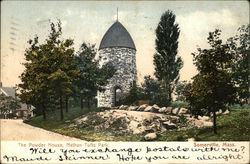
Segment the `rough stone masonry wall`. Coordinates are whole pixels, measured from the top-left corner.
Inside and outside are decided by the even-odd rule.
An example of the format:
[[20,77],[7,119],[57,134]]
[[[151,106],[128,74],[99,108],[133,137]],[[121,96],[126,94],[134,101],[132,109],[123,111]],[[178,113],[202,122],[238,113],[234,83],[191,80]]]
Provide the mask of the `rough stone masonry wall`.
[[133,82],[137,80],[136,61],[136,50],[128,48],[123,48],[116,47],[112,48],[106,48],[99,50],[100,65],[106,64],[107,62],[111,62],[115,67],[117,71],[116,72],[105,87],[105,91],[103,92],[98,92],[97,99],[98,97],[98,107],[111,107],[115,105],[115,91],[116,87],[120,88],[122,91],[122,95],[124,95],[129,92],[131,86]]

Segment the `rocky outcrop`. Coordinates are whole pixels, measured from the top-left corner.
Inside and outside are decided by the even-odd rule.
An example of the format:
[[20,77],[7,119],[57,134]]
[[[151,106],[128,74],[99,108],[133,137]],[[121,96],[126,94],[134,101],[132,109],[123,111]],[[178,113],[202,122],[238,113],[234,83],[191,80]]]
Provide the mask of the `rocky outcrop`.
[[[74,121],[77,127],[82,128],[89,128],[98,130],[99,129],[105,129],[118,131],[122,133],[132,133],[137,134],[146,132],[147,133],[159,132],[173,129],[177,129],[177,127],[176,123],[180,122],[177,116],[173,116],[167,115],[160,113],[146,112],[132,111],[137,108],[132,106],[130,111],[126,110],[106,110],[102,112],[96,113],[91,113],[83,117],[75,119]],[[151,109],[153,108],[152,106]]]
[[[206,116],[200,116],[196,117],[192,116],[186,108],[181,108],[163,107],[161,108],[156,105],[152,106],[145,104],[138,106],[132,106],[122,105],[114,109],[105,110],[105,111],[97,113],[90,113],[82,117],[75,119],[74,122],[75,126],[79,128],[89,128],[97,130],[101,130],[106,129],[115,131],[120,134],[133,133],[133,134],[148,133],[156,133],[171,130],[187,129],[195,127],[208,127],[213,126],[213,124],[210,117]],[[224,112],[220,114],[228,113],[229,111]]]

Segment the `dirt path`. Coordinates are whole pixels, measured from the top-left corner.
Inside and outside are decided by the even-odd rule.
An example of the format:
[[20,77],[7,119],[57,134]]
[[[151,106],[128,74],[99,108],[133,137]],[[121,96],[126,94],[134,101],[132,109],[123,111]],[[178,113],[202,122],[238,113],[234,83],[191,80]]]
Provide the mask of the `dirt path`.
[[22,122],[22,120],[14,120],[4,119],[0,119],[0,135],[1,141],[81,141],[81,140],[74,138],[65,136],[52,132],[39,128],[31,126]]

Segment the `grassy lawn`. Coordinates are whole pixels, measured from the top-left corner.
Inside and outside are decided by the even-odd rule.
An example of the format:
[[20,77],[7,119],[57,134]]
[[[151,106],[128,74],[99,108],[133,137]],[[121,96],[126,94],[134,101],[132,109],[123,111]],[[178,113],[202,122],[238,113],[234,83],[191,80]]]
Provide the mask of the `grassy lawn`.
[[232,110],[229,115],[223,115],[216,117],[218,118],[217,127],[218,134],[215,135],[213,132],[213,128],[212,127],[206,128],[200,128],[185,130],[178,131],[174,131],[163,133],[159,139],[159,140],[164,141],[184,141],[188,139],[189,138],[195,138],[196,141],[249,141],[250,139],[250,110],[244,109],[240,109],[236,110]]
[[[224,115],[218,116],[217,122],[218,128],[218,135],[213,134],[213,130],[212,127],[206,128],[198,128],[186,130],[175,130],[167,131],[163,133],[159,134],[157,141],[185,141],[189,138],[195,138],[196,141],[250,141],[250,109],[234,109],[228,115]],[[132,134],[125,134],[127,135],[117,133],[117,131],[107,131],[99,130],[98,132],[90,129],[80,129],[75,127],[71,127],[72,121],[79,116],[89,112],[86,110],[82,111],[78,108],[72,108],[69,112],[65,114],[65,118],[64,121],[60,121],[59,115],[59,111],[54,113],[48,113],[48,119],[43,121],[42,116],[35,117],[25,121],[25,123],[38,127],[51,131],[69,136],[78,138],[89,141],[142,141],[145,134],[136,135]],[[100,111],[100,109],[96,109],[94,112]]]

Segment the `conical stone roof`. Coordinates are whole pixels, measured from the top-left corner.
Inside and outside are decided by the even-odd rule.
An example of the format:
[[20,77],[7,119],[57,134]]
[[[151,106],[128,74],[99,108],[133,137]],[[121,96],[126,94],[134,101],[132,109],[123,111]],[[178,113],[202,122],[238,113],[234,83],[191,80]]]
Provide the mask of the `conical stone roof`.
[[101,41],[100,45],[99,50],[104,48],[121,47],[135,49],[136,51],[136,48],[133,40],[130,35],[126,29],[120,22],[116,21],[108,30],[105,34]]

